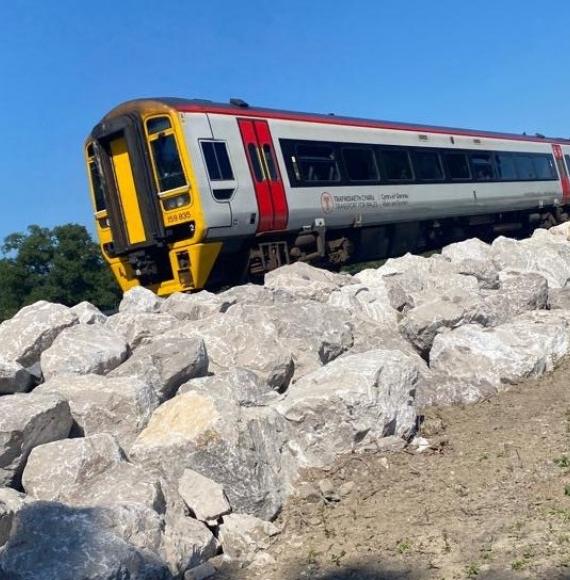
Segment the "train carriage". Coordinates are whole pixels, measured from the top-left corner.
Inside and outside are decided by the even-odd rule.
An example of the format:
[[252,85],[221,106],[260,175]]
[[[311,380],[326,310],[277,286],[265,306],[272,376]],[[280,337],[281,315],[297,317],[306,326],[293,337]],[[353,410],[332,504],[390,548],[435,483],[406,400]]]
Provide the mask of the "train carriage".
[[124,291],[140,283],[161,295],[233,283],[300,259],[336,268],[353,261],[371,260],[434,247],[473,234],[487,239],[498,232],[525,232],[538,225],[550,225],[565,220],[570,196],[570,140],[395,123],[254,108],[235,98],[225,105],[203,101],[166,98],[129,101],[110,112],[90,133],[85,148],[97,229],[103,255]]

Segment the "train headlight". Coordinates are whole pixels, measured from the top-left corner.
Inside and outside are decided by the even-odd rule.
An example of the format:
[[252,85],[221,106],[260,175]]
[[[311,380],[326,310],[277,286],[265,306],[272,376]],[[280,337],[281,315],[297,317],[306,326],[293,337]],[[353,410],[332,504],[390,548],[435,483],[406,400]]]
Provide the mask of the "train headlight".
[[183,194],[179,195],[173,197],[167,198],[162,201],[164,209],[167,211],[169,211],[180,208],[190,203],[190,197],[188,193]]

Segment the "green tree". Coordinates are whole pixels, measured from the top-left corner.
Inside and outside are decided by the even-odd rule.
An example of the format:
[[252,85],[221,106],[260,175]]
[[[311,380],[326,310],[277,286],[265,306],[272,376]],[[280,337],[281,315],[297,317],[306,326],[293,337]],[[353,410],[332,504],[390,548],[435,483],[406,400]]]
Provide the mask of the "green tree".
[[49,229],[34,225],[28,227],[27,233],[15,233],[6,237],[1,248],[0,269],[0,321],[9,318],[22,307],[41,299],[72,306],[86,299],[103,310],[114,309],[120,298],[120,291],[110,271],[101,257],[98,245],[94,243],[85,227],[77,224],[68,224]]

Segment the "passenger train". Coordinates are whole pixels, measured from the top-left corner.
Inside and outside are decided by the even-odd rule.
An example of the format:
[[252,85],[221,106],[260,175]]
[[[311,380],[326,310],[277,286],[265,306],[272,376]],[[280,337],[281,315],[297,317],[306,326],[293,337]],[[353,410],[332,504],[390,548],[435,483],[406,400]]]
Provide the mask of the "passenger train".
[[474,234],[486,240],[500,232],[526,233],[535,227],[555,224],[567,219],[566,209],[570,201],[570,140],[359,119],[330,115],[298,113],[253,107],[236,98],[227,104],[172,98],[130,100],[109,112],[86,139],[85,152],[99,241],[104,256],[123,291],[140,284],[161,295],[231,284],[259,276],[281,265],[301,260],[336,269],[351,262],[372,260],[433,248]]

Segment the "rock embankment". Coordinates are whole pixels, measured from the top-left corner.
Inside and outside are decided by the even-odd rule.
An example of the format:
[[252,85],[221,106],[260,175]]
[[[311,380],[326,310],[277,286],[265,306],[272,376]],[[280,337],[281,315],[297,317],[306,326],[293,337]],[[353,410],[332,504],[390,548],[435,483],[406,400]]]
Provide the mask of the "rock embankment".
[[280,534],[273,522],[302,468],[328,465],[340,454],[403,444],[413,437],[418,415],[425,406],[477,402],[526,377],[535,377],[552,369],[570,349],[570,225],[563,224],[522,241],[500,238],[490,245],[475,239],[449,246],[430,258],[408,255],[352,276],[323,271],[299,262],[267,274],[265,286],[241,286],[216,295],[205,292],[162,299],[140,287],[126,293],[118,313],[108,318],[87,302],[72,308],[40,301],[0,325],[0,579],[205,578],[215,569],[211,564],[220,554],[248,563],[263,562],[264,551]]

